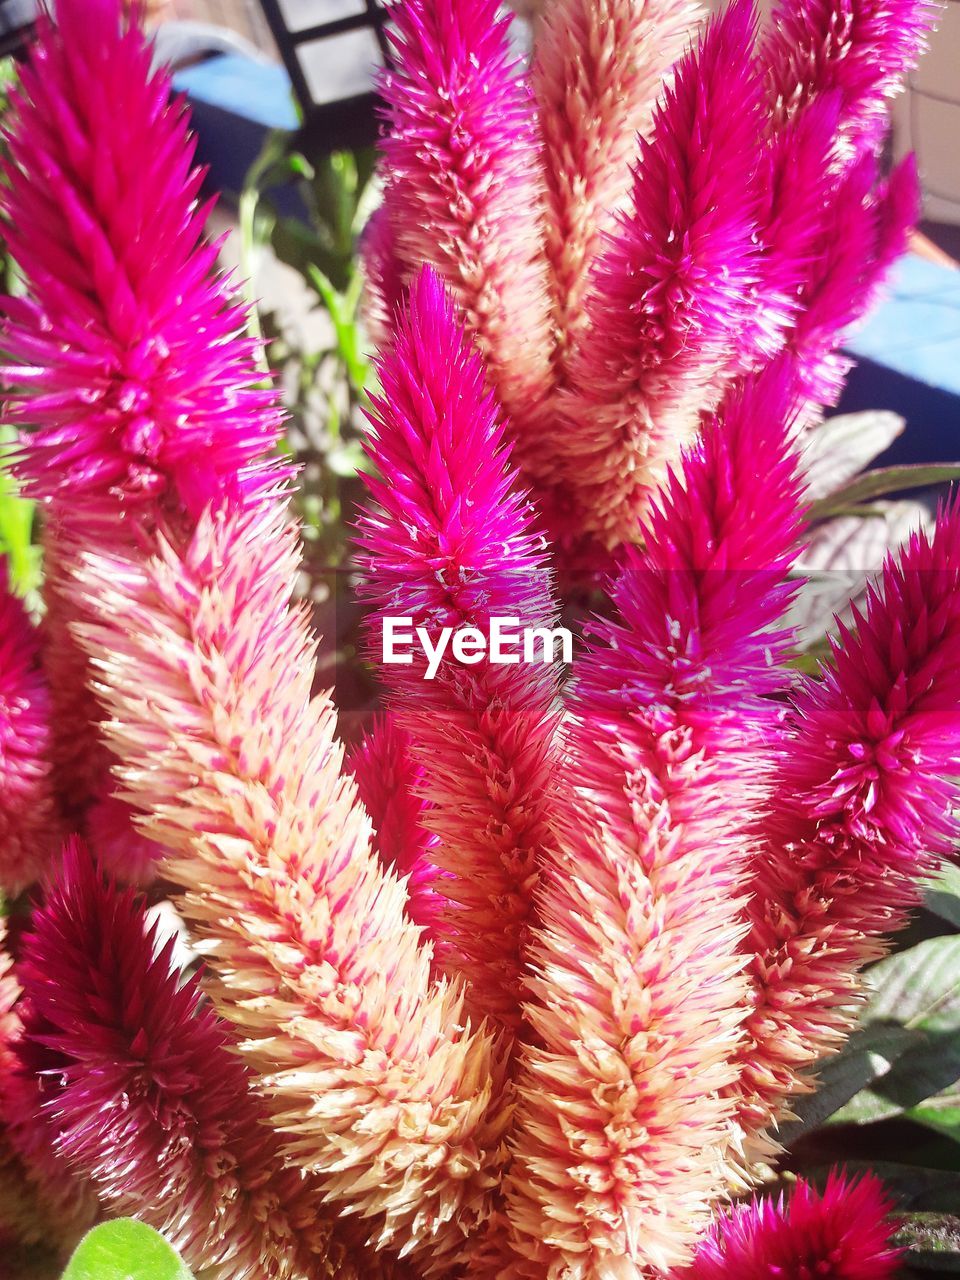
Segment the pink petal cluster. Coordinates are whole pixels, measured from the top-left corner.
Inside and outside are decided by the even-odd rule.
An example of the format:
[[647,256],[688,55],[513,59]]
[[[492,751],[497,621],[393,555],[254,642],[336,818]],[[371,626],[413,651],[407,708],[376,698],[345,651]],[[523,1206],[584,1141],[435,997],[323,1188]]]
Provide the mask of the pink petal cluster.
[[674,1274],[676,1280],[806,1280],[821,1276],[837,1280],[892,1280],[900,1271],[900,1251],[890,1244],[895,1224],[889,1219],[893,1206],[878,1179],[870,1175],[855,1180],[833,1171],[821,1193],[801,1178],[787,1197],[767,1198],[736,1208],[718,1222],[698,1250],[694,1265]]
[[[520,627],[552,630],[558,620],[542,537],[533,533],[530,509],[515,493],[497,405],[485,384],[482,364],[470,346],[436,275],[427,270],[415,281],[391,351],[379,368],[384,393],[375,399],[368,452],[385,479],[367,478],[375,503],[363,511],[359,534],[365,578],[362,594],[372,602],[371,647],[379,661],[386,618],[407,618],[436,642],[443,628],[473,628],[487,638],[494,619],[514,619]],[[422,647],[408,665],[382,666],[393,712],[408,735],[412,759],[424,770],[419,792],[427,802],[420,821],[437,839],[430,856],[440,873],[431,888],[443,902],[434,915],[433,932],[442,969],[468,978],[468,1007],[518,1029],[525,939],[532,909],[538,859],[549,836],[547,823],[554,759],[559,664],[497,664],[486,654],[469,666],[448,654],[431,680]]]
[[377,716],[364,737],[348,754],[346,764],[356,783],[358,795],[373,824],[373,845],[383,864],[408,878],[408,912],[417,923],[431,928],[435,911],[442,901],[430,887],[438,871],[432,859],[437,840],[424,826],[424,810],[427,803],[423,796],[425,769],[413,759],[410,737],[391,713]]
[[61,819],[53,782],[51,704],[50,693],[41,668],[39,638],[22,602],[11,592],[5,563],[0,562],[0,890],[13,897],[38,879],[57,852],[61,833]]
[[111,1214],[134,1214],[163,1232],[194,1268],[216,1267],[225,1280],[344,1275],[334,1267],[318,1189],[295,1170],[283,1169],[263,1104],[251,1092],[251,1079],[223,1026],[204,1002],[195,976],[185,981],[173,962],[172,939],[162,944],[131,889],[123,892],[102,877],[86,849],[73,840],[24,946],[20,972],[28,1005],[26,1033],[56,1064],[55,1080],[44,1105],[57,1130],[56,1154],[92,1179]]
[[735,1145],[748,1163],[776,1149],[765,1135],[784,1114],[788,1097],[808,1088],[813,1061],[836,1049],[850,1030],[859,968],[885,952],[884,938],[903,923],[906,910],[918,900],[923,876],[955,840],[953,763],[960,748],[960,504],[941,510],[932,537],[915,533],[899,560],[886,563],[879,586],[870,589],[864,613],[833,644],[833,663],[798,691],[751,880],[750,931],[745,947],[752,995],[740,1057]]
[[34,432],[18,467],[29,495],[112,505],[120,493],[128,504],[170,500],[197,514],[210,499],[243,498],[265,484],[264,459],[276,442],[280,419],[272,392],[261,390],[252,344],[241,336],[244,312],[214,273],[217,249],[201,242],[206,210],[197,202],[203,173],[192,166],[193,148],[183,107],[172,102],[168,74],[151,71],[152,47],[135,26],[126,31],[116,0],[69,0],[57,6],[58,31],[46,22],[13,98],[5,182],[0,189],[4,239],[28,284],[27,297],[6,300],[3,339],[8,408],[14,420]]
[[839,137],[849,150],[878,150],[887,131],[889,100],[899,92],[909,72],[914,69],[938,14],[937,0],[778,0],[760,53],[776,117],[782,123],[803,111],[808,104],[829,95],[839,99]]
[[509,41],[509,18],[500,15],[498,0],[407,0],[392,11],[391,37],[397,64],[382,80],[387,132],[383,143],[386,210],[391,221],[394,247],[407,279],[425,262],[438,269],[452,288],[485,360],[500,401],[512,417],[532,412],[542,401],[549,385],[550,347],[545,267],[541,254],[542,181],[539,170],[536,124],[531,99]]
[[765,797],[764,777],[778,740],[784,635],[775,629],[790,592],[785,580],[798,530],[799,483],[789,441],[789,402],[782,380],[762,383],[712,424],[652,511],[645,528],[646,551],[630,555],[612,593],[619,618],[596,624],[591,649],[578,666],[564,756],[575,799],[561,816],[559,850],[548,855],[531,958],[533,1002],[526,1009],[536,1036],[525,1050],[508,1201],[515,1249],[524,1262],[502,1273],[544,1278],[640,1275],[682,1261],[717,1193],[718,1164],[731,1104],[720,1093],[732,1080],[746,991],[738,949],[745,931],[738,918],[758,840],[750,824]]
[[756,272],[755,253],[757,202],[755,185],[760,129],[760,84],[752,59],[755,17],[748,3],[736,0],[708,26],[698,45],[683,58],[655,113],[650,139],[641,141],[633,183],[633,202],[596,267],[585,303],[586,318],[580,340],[570,358],[570,391],[562,398],[563,428],[555,437],[565,484],[575,508],[575,525],[609,546],[638,541],[638,520],[650,495],[683,444],[694,437],[701,412],[718,382],[736,367],[738,331],[749,315]]

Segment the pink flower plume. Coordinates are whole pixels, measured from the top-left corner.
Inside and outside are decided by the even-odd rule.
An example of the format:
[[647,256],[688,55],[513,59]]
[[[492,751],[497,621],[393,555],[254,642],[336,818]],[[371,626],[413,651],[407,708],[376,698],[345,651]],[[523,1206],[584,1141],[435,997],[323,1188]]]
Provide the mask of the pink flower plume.
[[888,128],[888,101],[899,92],[908,73],[916,66],[940,7],[935,0],[778,0],[769,32],[762,46],[762,55],[775,111],[780,122],[788,120],[812,101],[830,93],[839,96],[841,136],[849,148],[878,150]]
[[503,1070],[491,1037],[464,1026],[460,991],[431,981],[429,949],[419,947],[420,930],[405,916],[405,887],[371,851],[369,825],[343,764],[330,695],[312,696],[316,645],[302,609],[289,603],[300,567],[295,534],[282,504],[263,503],[250,510],[206,515],[191,534],[161,530],[154,553],[110,544],[105,536],[75,554],[78,612],[94,619],[79,630],[107,711],[104,733],[117,758],[124,797],[146,816],[142,829],[168,851],[162,873],[182,889],[181,905],[217,978],[208,987],[221,1015],[235,1027],[240,1047],[281,1134],[284,1158],[317,1178],[333,1213],[352,1221],[357,1239],[389,1255],[413,1254],[429,1275],[486,1214],[502,1156],[499,1147],[508,1112],[500,1093]]
[[387,132],[382,145],[386,166],[386,199],[397,253],[409,278],[425,262],[435,267],[453,291],[486,362],[488,374],[507,413],[518,421],[542,402],[549,384],[550,350],[545,266],[541,254],[542,195],[534,108],[509,44],[509,16],[502,16],[497,0],[406,0],[391,11],[396,66],[382,80]]
[[638,149],[638,137],[648,132],[663,77],[679,54],[698,14],[693,0],[653,0],[639,5],[633,0],[554,0],[544,11],[537,25],[531,81],[538,108],[543,144],[543,167],[546,190],[545,244],[557,345],[557,375],[562,381],[567,352],[577,331],[588,321],[582,307],[591,269],[600,251],[604,234],[615,229],[615,215],[628,204],[632,183],[631,166]]
[[346,763],[356,782],[359,797],[372,821],[374,846],[382,862],[408,878],[408,912],[415,923],[432,928],[434,913],[443,900],[430,888],[438,873],[432,857],[438,839],[424,827],[424,798],[425,769],[412,758],[410,737],[391,712],[376,717],[368,732],[348,754]]
[[191,167],[193,151],[183,107],[169,104],[171,85],[165,72],[151,73],[152,48],[136,27],[125,28],[118,0],[59,0],[56,25],[42,21],[39,38],[14,94],[2,193],[3,237],[27,281],[27,297],[7,300],[3,342],[10,409],[15,421],[31,430],[18,467],[33,497],[66,496],[74,507],[119,491],[130,502],[172,498],[197,515],[208,501],[255,492],[272,473],[265,460],[277,440],[279,419],[273,392],[261,390],[252,344],[242,335],[244,311],[215,272],[216,247],[202,242],[205,209],[196,203],[203,173]]
[[797,475],[789,439],[790,400],[782,378],[754,386],[710,426],[652,509],[645,527],[646,553],[632,552],[613,590],[618,619],[595,624],[592,647],[578,667],[563,758],[576,796],[560,822],[560,850],[548,855],[539,902],[541,921],[530,950],[532,1000],[526,1011],[536,1035],[522,1051],[521,1097],[508,1199],[518,1277],[643,1274],[683,1262],[710,1208],[731,1104],[718,1095],[735,1078],[733,1060],[746,1007],[737,910],[743,906],[759,806],[766,797],[766,773],[778,746],[782,713],[772,694],[782,690],[785,636],[776,629],[790,590],[785,582],[799,528]]
[[50,693],[40,665],[39,637],[21,601],[10,592],[6,564],[0,560],[0,889],[12,897],[36,881],[56,854],[62,833],[53,777],[51,709]]
[[957,796],[953,764],[960,746],[960,509],[956,502],[940,511],[932,537],[915,533],[897,562],[891,559],[851,630],[843,629],[822,679],[808,681],[799,692],[764,825],[762,849],[754,864],[747,953],[754,1000],[740,1057],[736,1146],[744,1151],[747,1164],[775,1149],[766,1134],[784,1112],[790,1095],[806,1090],[813,1061],[835,1050],[850,1029],[858,969],[886,951],[884,939],[902,923],[906,909],[918,900],[923,875],[952,844],[957,828],[952,812]]
[[55,1119],[58,1155],[90,1176],[113,1213],[131,1213],[159,1229],[195,1268],[215,1266],[225,1279],[335,1274],[322,1266],[328,1244],[317,1218],[321,1195],[292,1170],[283,1170],[263,1105],[251,1093],[251,1081],[225,1030],[203,999],[196,977],[184,981],[172,961],[172,942],[161,946],[132,890],[122,892],[100,877],[88,852],[75,840],[66,847],[62,869],[35,918],[22,955],[21,976],[29,1006],[27,1032],[56,1062],[57,1087],[47,1096],[46,1109]]
[[[825,218],[806,277],[801,286],[797,314],[786,340],[786,348],[794,362],[799,391],[813,403],[831,405],[838,399],[850,361],[837,350],[843,339],[875,302],[891,266],[906,249],[909,231],[919,215],[920,195],[916,167],[912,156],[899,165],[884,185],[876,186],[877,161],[869,153],[852,163],[840,179],[832,199],[830,215]],[[856,255],[847,251],[850,244],[859,245]]]
[[[533,533],[529,507],[515,492],[496,402],[485,386],[482,364],[455,318],[438,277],[427,268],[415,282],[392,349],[379,368],[384,393],[374,401],[369,452],[383,479],[367,479],[374,501],[359,522],[366,596],[376,610],[369,633],[378,659],[386,618],[408,618],[437,642],[442,628],[474,628],[486,639],[495,620],[514,619],[518,627],[552,629],[558,620],[542,540]],[[408,735],[411,758],[422,768],[423,824],[438,839],[430,854],[440,873],[431,888],[444,900],[433,925],[440,965],[469,979],[468,1007],[518,1029],[525,941],[551,797],[554,733],[559,716],[557,663],[498,664],[488,656],[469,666],[448,654],[431,680],[421,649],[410,664],[381,667],[396,718]]]
[[618,229],[594,271],[582,337],[570,360],[570,392],[561,402],[566,420],[555,445],[564,457],[564,480],[578,508],[577,523],[608,546],[637,542],[639,517],[666,468],[695,433],[701,410],[719,399],[719,391],[736,366],[739,328],[749,318],[757,272],[755,248],[758,201],[755,182],[760,134],[760,86],[753,60],[754,16],[750,5],[737,0],[710,22],[698,45],[681,60],[655,114],[651,138],[642,142],[634,178],[632,211],[620,216]]
[[788,1197],[766,1198],[736,1208],[718,1222],[700,1247],[693,1266],[671,1274],[675,1280],[777,1280],[806,1280],[821,1276],[837,1280],[892,1280],[899,1272],[900,1251],[890,1244],[895,1224],[889,1219],[893,1207],[880,1181],[871,1175],[851,1180],[834,1171],[829,1177],[822,1194],[800,1178]]

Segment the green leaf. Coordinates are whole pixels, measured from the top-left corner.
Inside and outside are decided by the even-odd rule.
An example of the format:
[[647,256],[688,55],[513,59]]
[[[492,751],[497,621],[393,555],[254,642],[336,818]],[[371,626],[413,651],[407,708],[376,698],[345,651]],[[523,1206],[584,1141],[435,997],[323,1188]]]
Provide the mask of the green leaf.
[[95,1226],[82,1240],[68,1264],[62,1280],[193,1280],[192,1274],[169,1244],[156,1231],[135,1219],[120,1219]]
[[914,1117],[913,1111],[954,1087],[960,1075],[960,937],[936,937],[874,965],[866,977],[866,986],[873,991],[860,1019],[865,1028],[898,1027],[914,1034],[915,1039],[897,1058],[891,1069],[849,1100],[833,1117],[834,1122],[864,1125],[904,1114],[944,1133],[943,1122],[949,1126],[949,1116],[938,1126],[929,1125],[926,1113]]
[[809,1131],[825,1122],[870,1085],[888,1074],[892,1066],[908,1048],[917,1044],[923,1034],[902,1027],[880,1025],[861,1029],[852,1035],[841,1053],[824,1060],[818,1070],[818,1085],[815,1093],[802,1097],[791,1104],[797,1119],[781,1125],[781,1140],[788,1146]]
[[855,505],[885,495],[910,489],[926,488],[960,479],[960,464],[918,464],[878,469],[858,477],[840,489],[812,503],[810,509],[811,519],[820,519],[846,512]]
[[925,907],[960,930],[960,866],[945,864],[941,871],[929,881],[925,894]]

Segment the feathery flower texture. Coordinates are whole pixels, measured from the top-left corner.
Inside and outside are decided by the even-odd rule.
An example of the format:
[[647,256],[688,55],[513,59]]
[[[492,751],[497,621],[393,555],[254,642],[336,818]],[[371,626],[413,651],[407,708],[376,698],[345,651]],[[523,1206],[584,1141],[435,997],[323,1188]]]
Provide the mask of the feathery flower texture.
[[[387,617],[406,617],[435,643],[444,627],[490,634],[498,618],[551,640],[563,607],[552,560],[585,548],[612,572],[566,689],[560,663],[441,660],[382,665],[386,711],[345,764],[332,694],[315,691],[317,641],[295,592],[301,561],[289,511],[290,470],[272,456],[281,418],[277,392],[261,385],[241,306],[215,268],[185,114],[120,0],[57,0],[14,94],[0,203],[4,237],[26,284],[4,307],[2,376],[26,492],[42,501],[48,571],[41,633],[0,583],[0,882],[12,895],[43,879],[27,928],[0,964],[0,1239],[66,1238],[97,1214],[131,1213],[163,1229],[200,1276],[361,1280],[649,1280],[653,1276],[884,1280],[896,1270],[886,1196],[871,1177],[723,1211],[776,1153],[776,1129],[819,1058],[844,1042],[863,964],[881,954],[933,860],[953,844],[960,734],[960,500],[892,560],[816,679],[794,672],[783,617],[803,521],[794,447],[799,426],[837,395],[846,366],[837,344],[877,293],[917,206],[911,163],[878,180],[884,106],[918,56],[933,15],[928,0],[781,0],[766,36],[748,0],[733,0],[701,29],[687,0],[546,0],[527,78],[497,0],[399,0],[390,15],[396,62],[384,76],[383,206],[366,237],[382,387],[370,406],[368,499],[357,522],[370,655],[377,659]],[[184,977],[129,883],[151,878],[155,861],[206,968]]]
[[61,496],[72,505],[122,494],[127,505],[173,497],[197,515],[210,499],[227,493],[240,498],[259,484],[257,462],[276,441],[279,419],[272,394],[255,388],[259,377],[250,341],[236,337],[244,316],[213,276],[217,247],[200,243],[206,212],[197,202],[203,173],[191,167],[194,148],[182,106],[170,104],[171,83],[166,73],[151,74],[152,49],[135,27],[125,32],[115,0],[57,5],[58,34],[46,29],[12,97],[13,121],[8,133],[7,183],[0,190],[4,238],[29,284],[28,296],[5,301],[6,319],[1,338],[9,412],[35,432],[18,468],[30,496]]
[[[415,282],[390,355],[380,365],[383,394],[374,401],[369,454],[387,480],[367,479],[377,504],[365,510],[359,528],[365,574],[364,595],[375,605],[371,649],[379,657],[386,618],[408,618],[436,641],[443,627],[471,627],[486,637],[496,619],[515,619],[515,625],[542,630],[547,644],[558,620],[542,538],[532,532],[529,508],[513,490],[496,404],[484,383],[482,365],[457,324],[438,277],[427,269]],[[557,664],[498,664],[485,657],[469,667],[447,657],[433,679],[425,679],[423,651],[410,663],[382,669],[395,714],[408,735],[411,758],[424,770],[419,791],[427,803],[420,821],[437,839],[430,855],[439,872],[431,887],[438,902],[432,927],[441,968],[468,979],[467,1007],[518,1029],[525,941],[542,850],[550,838],[547,820],[558,715]]]
[[717,1223],[698,1251],[694,1264],[675,1276],[681,1280],[755,1280],[809,1280],[820,1275],[836,1280],[891,1280],[899,1271],[900,1252],[889,1244],[893,1228],[889,1217],[893,1207],[877,1178],[870,1176],[850,1180],[835,1172],[830,1175],[822,1194],[800,1178],[788,1199],[765,1199],[736,1209]]
[[55,854],[61,834],[59,810],[52,777],[50,693],[41,669],[39,639],[23,605],[10,591],[6,563],[0,563],[0,890],[13,896],[36,881]]
[[[645,552],[629,559],[613,591],[620,619],[598,625],[591,649],[579,665],[564,756],[576,797],[562,824],[559,852],[546,865],[540,911],[543,924],[531,949],[533,1003],[527,1010],[538,1037],[525,1054],[510,1201],[515,1248],[533,1261],[530,1277],[634,1276],[681,1261],[716,1192],[717,1152],[725,1131],[725,1104],[717,1095],[731,1080],[745,993],[737,952],[744,930],[738,919],[754,844],[742,820],[755,807],[762,766],[771,753],[781,712],[769,695],[783,686],[782,637],[774,628],[789,595],[784,580],[798,526],[798,482],[790,449],[783,383],[774,383],[713,422],[649,518]],[[757,490],[757,466],[769,482]]]

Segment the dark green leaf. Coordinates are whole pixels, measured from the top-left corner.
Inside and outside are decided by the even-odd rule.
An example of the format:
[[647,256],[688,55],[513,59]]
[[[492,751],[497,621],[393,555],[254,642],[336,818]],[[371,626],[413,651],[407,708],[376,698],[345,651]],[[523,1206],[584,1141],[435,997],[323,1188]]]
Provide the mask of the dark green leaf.
[[897,1026],[878,1025],[864,1028],[853,1034],[841,1053],[824,1060],[818,1071],[818,1085],[815,1093],[803,1097],[792,1103],[797,1119],[782,1125],[781,1139],[787,1146],[805,1133],[823,1123],[869,1085],[887,1075],[893,1065],[908,1048],[917,1044],[923,1034]]
[[844,512],[860,503],[869,501],[877,497],[907,490],[926,488],[960,479],[960,464],[920,464],[878,469],[856,478],[842,488],[814,502],[810,508],[811,519],[821,519]]

